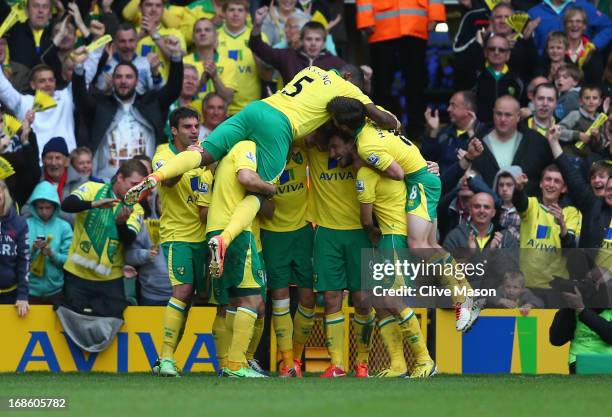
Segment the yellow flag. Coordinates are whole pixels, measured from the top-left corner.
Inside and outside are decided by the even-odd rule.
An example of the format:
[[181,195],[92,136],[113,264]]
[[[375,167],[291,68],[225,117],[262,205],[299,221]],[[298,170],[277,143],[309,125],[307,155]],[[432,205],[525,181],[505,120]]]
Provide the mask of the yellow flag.
[[489,10],[493,10],[494,7],[502,1],[500,0],[485,0],[486,5],[488,6]]
[[111,36],[112,35],[106,34],[105,35],[99,38],[88,45],[86,46],[86,50],[90,53],[105,45],[109,43],[113,40]]
[[36,112],[41,112],[46,110],[57,106],[56,101],[52,97],[40,90],[36,90],[34,98],[34,102],[33,109]]
[[4,128],[4,130],[7,135],[7,136],[11,137],[17,134],[17,132],[21,129],[22,125],[22,123],[17,119],[11,115],[5,113],[3,116]]
[[[31,262],[30,271],[33,275],[40,277],[44,276],[45,270],[45,257],[41,251],[40,251]],[[53,239],[52,235],[48,235],[46,239],[48,245]]]
[[0,37],[2,37],[18,22],[23,22],[27,21],[27,15],[24,7],[21,3],[17,3],[11,7],[11,11],[0,26]]
[[158,246],[160,240],[159,225],[160,223],[159,219],[145,219],[144,221],[152,246]]
[[0,156],[0,180],[3,180],[9,177],[15,173],[14,169],[10,163],[4,158]]
[[[608,116],[604,113],[600,113],[591,125],[586,131],[585,133],[588,137],[589,136],[591,135],[593,130],[597,129],[603,125],[608,119]],[[577,141],[575,145],[576,149],[581,149],[585,147],[586,143],[581,141]]]
[[523,31],[526,25],[529,20],[529,15],[524,12],[517,12],[506,18],[507,24],[518,34],[522,34]]

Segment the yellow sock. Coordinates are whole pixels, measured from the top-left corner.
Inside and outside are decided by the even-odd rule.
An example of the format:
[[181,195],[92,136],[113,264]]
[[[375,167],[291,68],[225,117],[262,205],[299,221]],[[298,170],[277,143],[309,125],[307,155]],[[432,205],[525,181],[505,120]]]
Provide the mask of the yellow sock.
[[308,308],[299,304],[297,311],[294,317],[293,326],[294,329],[293,334],[293,355],[294,359],[301,360],[303,353],[304,347],[311,333],[312,328],[314,324],[315,311],[314,308]]
[[254,325],[257,318],[257,313],[247,308],[238,307],[234,319],[232,341],[229,349],[228,358],[228,365],[229,369],[235,371],[240,369],[246,361],[246,353],[252,338],[254,329]]
[[228,344],[228,333],[226,329],[225,317],[220,316],[216,315],[213,323],[212,332],[215,343],[216,353],[219,368],[223,368],[227,366]]
[[273,308],[272,313],[272,318],[278,347],[283,359],[283,364],[289,368],[293,368],[293,323],[290,312],[290,299],[284,299],[280,300],[272,300],[272,304]]
[[164,316],[163,339],[161,354],[161,359],[172,359],[177,346],[180,334],[186,319],[186,303],[183,302],[173,297],[171,297],[166,308]]
[[246,352],[246,359],[249,360],[254,358],[254,355],[258,347],[263,333],[264,327],[264,317],[260,317],[262,318],[257,318],[254,324],[253,336],[252,337]]
[[399,325],[404,336],[409,341],[410,347],[415,357],[417,363],[427,362],[432,360],[429,354],[424,337],[423,337],[419,323],[412,309],[406,307],[400,314],[400,321]]
[[465,300],[465,296],[456,292],[456,289],[465,287],[468,289],[472,289],[466,278],[458,279],[453,272],[457,270],[457,262],[451,254],[447,253],[438,253],[430,258],[427,262],[430,263],[440,263],[442,266],[442,275],[440,278],[440,282],[443,286],[452,290],[451,300],[455,303],[461,303]]
[[247,195],[244,199],[237,204],[229,221],[229,222],[221,234],[226,248],[227,248],[236,236],[237,236],[250,225],[260,209],[260,201],[255,195]]
[[356,359],[356,363],[368,363],[368,358],[371,346],[373,331],[375,323],[375,315],[373,310],[369,310],[371,311],[366,315],[355,314],[353,320],[353,326],[356,337],[357,352]]
[[170,179],[181,175],[195,168],[199,167],[202,159],[199,151],[184,151],[179,153],[172,158],[165,162],[163,166],[154,172],[161,180]]
[[325,327],[326,343],[331,359],[332,364],[344,369],[343,363],[344,345],[345,330],[344,329],[344,315],[342,311],[338,311],[338,312],[331,314],[325,316]]
[[404,354],[402,335],[400,328],[394,316],[389,316],[381,320],[378,323],[379,330],[388,354],[390,358],[390,369],[403,373],[407,372],[407,366]]
[[236,314],[236,309],[234,308],[229,308],[229,306],[226,310],[226,314],[225,323],[226,327],[227,347],[228,351],[232,341],[234,321]]

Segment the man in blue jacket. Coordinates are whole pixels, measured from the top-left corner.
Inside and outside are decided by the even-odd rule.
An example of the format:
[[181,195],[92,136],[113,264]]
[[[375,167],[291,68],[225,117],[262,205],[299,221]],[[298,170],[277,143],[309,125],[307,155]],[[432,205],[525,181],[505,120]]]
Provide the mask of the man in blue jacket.
[[563,18],[568,9],[574,7],[578,7],[583,8],[587,16],[588,25],[586,34],[599,51],[605,50],[612,38],[612,20],[585,0],[544,0],[539,4],[529,9],[528,13],[531,19],[541,18],[541,20],[535,31],[534,38],[540,55],[543,55],[547,35],[553,31],[564,31]]

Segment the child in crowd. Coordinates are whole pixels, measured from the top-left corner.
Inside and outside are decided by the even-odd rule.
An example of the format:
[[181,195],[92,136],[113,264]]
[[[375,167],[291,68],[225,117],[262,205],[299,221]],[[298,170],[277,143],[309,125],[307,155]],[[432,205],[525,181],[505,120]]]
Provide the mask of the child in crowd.
[[[598,116],[598,110],[602,103],[602,94],[600,86],[591,85],[583,87],[580,92],[580,107],[566,115],[560,123],[561,131],[560,141],[563,142],[563,148],[565,153],[575,156],[586,156],[596,151],[600,150],[599,129],[596,129],[588,134],[586,132]],[[579,142],[584,143],[583,147],[576,146]]]
[[542,300],[534,295],[530,290],[525,287],[525,278],[522,272],[516,271],[511,271],[504,274],[503,283],[497,290],[497,295],[487,298],[487,307],[498,308],[520,308],[523,315],[527,315],[530,309],[535,308],[543,308],[544,304]]
[[555,110],[555,116],[558,120],[562,119],[572,111],[579,109],[579,94],[580,88],[579,86],[582,81],[583,77],[582,71],[578,67],[573,64],[562,64],[557,71],[555,78],[555,85],[559,93],[559,97],[557,102],[557,106]]
[[545,75],[551,82],[555,80],[557,72],[565,62],[566,57],[569,47],[569,42],[567,37],[563,32],[555,31],[548,34],[546,45],[546,56],[543,71],[544,69]]
[[30,304],[59,304],[62,300],[62,291],[64,283],[63,266],[67,258],[73,235],[72,229],[69,223],[59,217],[60,209],[60,203],[57,191],[48,181],[42,181],[35,188],[28,202],[31,215],[27,220],[30,238],[31,262],[29,285]]
[[84,176],[91,177],[93,164],[92,162],[93,158],[92,152],[88,147],[80,146],[73,150],[70,154],[70,162],[73,168],[80,174]]

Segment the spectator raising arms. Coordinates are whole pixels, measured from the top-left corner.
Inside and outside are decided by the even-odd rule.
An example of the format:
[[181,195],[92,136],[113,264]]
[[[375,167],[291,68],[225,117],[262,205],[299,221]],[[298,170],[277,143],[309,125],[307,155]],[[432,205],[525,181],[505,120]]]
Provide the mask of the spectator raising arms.
[[19,216],[9,193],[8,188],[4,182],[0,180],[0,244],[3,248],[0,252],[0,304],[15,304],[19,317],[23,317],[29,312],[28,296],[30,257],[29,249],[28,228],[26,220]]

